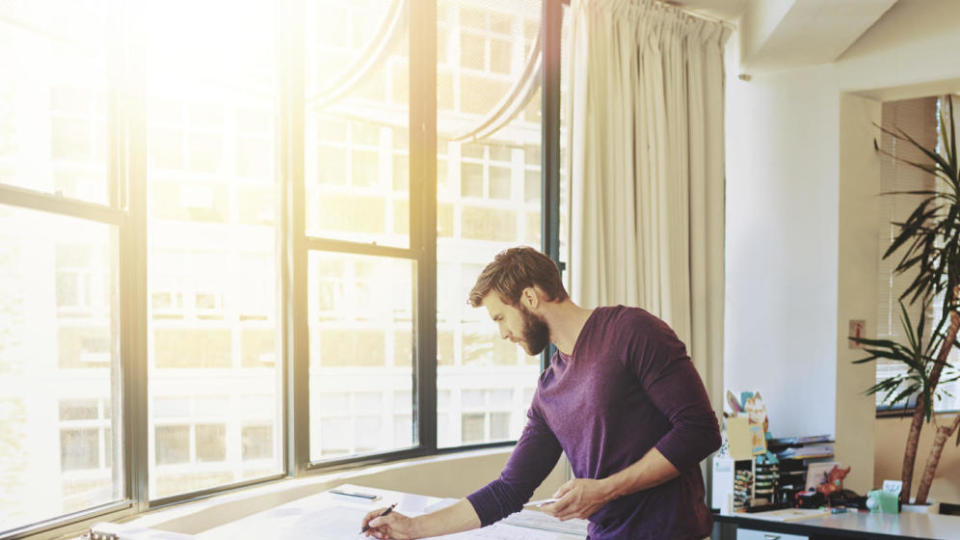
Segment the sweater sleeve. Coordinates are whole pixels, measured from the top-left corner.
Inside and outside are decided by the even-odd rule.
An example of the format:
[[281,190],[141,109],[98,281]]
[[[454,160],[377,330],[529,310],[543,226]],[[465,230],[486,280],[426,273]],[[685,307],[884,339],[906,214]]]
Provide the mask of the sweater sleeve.
[[654,446],[680,471],[696,465],[720,447],[721,439],[717,418],[710,404],[703,382],[687,353],[684,345],[666,323],[656,318],[651,324],[633,340],[629,356],[640,382],[654,405],[670,422],[671,428]]
[[529,501],[534,491],[550,473],[560,457],[562,450],[555,436],[541,416],[536,411],[536,397],[528,412],[528,421],[519,440],[499,477],[467,497],[480,519],[482,527],[489,525],[521,510],[524,504]]

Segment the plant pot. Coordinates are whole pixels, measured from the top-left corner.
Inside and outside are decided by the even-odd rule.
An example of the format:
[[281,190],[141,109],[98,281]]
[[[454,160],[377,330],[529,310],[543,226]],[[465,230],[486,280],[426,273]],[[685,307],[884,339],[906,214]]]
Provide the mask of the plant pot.
[[911,504],[903,504],[901,508],[901,512],[909,512],[933,514],[939,514],[939,501],[932,500],[927,503],[922,505],[911,502]]

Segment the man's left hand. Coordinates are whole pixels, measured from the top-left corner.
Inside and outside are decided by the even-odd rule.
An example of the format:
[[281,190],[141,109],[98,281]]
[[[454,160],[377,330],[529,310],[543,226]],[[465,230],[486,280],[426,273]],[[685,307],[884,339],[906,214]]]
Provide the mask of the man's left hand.
[[574,518],[580,518],[585,519],[592,515],[613,498],[612,493],[605,480],[581,479],[573,479],[562,485],[553,495],[558,501],[541,507],[543,511],[561,520],[566,520]]

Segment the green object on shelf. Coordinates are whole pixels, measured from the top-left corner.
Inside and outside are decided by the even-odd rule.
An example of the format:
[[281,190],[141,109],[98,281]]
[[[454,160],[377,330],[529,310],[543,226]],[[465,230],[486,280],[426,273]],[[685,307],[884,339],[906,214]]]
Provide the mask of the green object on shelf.
[[[868,494],[868,507],[870,507],[872,512],[889,513],[894,514],[899,513],[898,495],[893,493],[881,490],[871,490]],[[874,504],[870,504],[871,499]]]

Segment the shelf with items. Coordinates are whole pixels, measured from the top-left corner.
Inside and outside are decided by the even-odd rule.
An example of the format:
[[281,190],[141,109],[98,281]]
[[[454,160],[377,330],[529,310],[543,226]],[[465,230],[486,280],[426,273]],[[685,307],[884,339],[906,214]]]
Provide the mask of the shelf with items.
[[796,503],[797,494],[805,490],[808,485],[808,471],[812,464],[832,463],[834,455],[834,438],[828,435],[817,435],[817,436],[774,438],[768,440],[768,449],[780,459],[780,487],[783,499],[790,503]]
[[763,507],[784,503],[780,488],[779,465],[771,456],[764,454],[748,459],[737,460],[727,457],[714,457],[712,506],[723,512],[749,511],[750,508]]
[[753,497],[751,502],[751,506],[756,506],[775,505],[783,502],[780,497],[780,485],[779,464],[773,456],[762,455],[754,457],[754,484]]
[[733,505],[733,510],[736,511],[749,507],[754,496],[754,464],[753,460],[743,460],[734,462]]

